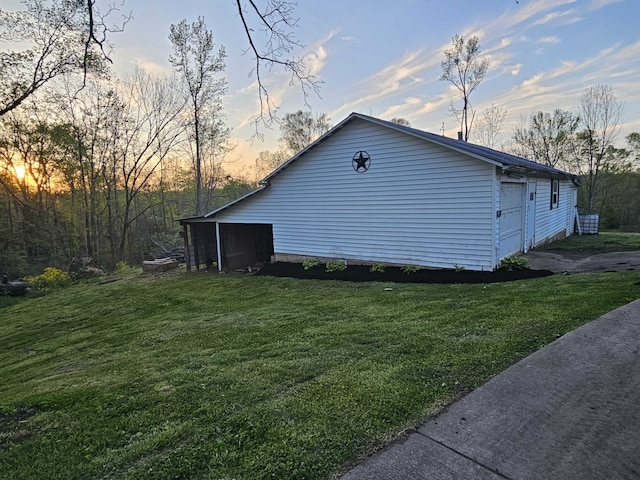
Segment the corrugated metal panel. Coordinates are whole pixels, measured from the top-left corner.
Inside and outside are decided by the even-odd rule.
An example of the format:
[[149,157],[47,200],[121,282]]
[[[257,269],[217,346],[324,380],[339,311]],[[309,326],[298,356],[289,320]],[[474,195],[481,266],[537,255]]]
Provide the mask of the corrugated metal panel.
[[[277,253],[344,258],[366,261],[401,263],[450,268],[457,264],[473,270],[491,270],[493,266],[493,219],[495,215],[493,192],[494,166],[451,150],[369,122],[358,120],[350,123],[349,128],[340,130],[298,159],[295,167],[281,171],[266,189],[218,213],[214,220],[224,223],[273,223],[274,249]],[[367,151],[371,158],[369,171],[363,173],[354,172],[351,159],[360,150]]]

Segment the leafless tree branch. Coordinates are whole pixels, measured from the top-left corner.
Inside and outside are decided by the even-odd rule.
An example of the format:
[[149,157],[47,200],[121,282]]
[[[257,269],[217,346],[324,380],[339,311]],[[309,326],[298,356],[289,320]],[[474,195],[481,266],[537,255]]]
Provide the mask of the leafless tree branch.
[[[235,0],[238,12],[249,46],[245,52],[250,52],[254,59],[254,66],[250,74],[256,77],[260,109],[254,120],[257,134],[259,125],[269,126],[275,121],[278,107],[270,95],[263,74],[265,70],[270,71],[275,67],[280,67],[291,74],[290,85],[299,85],[306,103],[310,92],[319,93],[320,81],[310,73],[302,57],[291,56],[292,50],[304,47],[295,37],[293,29],[297,28],[299,19],[293,14],[297,3],[284,0],[265,0],[264,5],[261,9],[254,0]],[[256,38],[257,32],[262,32],[265,36],[263,47],[259,48]]]

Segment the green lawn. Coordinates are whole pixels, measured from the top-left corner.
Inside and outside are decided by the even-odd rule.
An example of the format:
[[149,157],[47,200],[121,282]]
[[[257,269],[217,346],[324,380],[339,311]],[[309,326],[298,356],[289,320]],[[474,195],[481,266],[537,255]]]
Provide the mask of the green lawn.
[[499,284],[463,285],[363,284],[224,275],[182,274],[155,278],[138,274],[109,278],[110,283],[84,282],[34,298],[0,300],[0,479],[328,479],[351,464],[521,358],[589,320],[640,297],[640,272],[558,276]]
[[544,249],[558,250],[591,253],[602,253],[620,251],[640,250],[640,234],[636,233],[611,232],[603,232],[593,235],[573,235],[564,240],[548,244]]

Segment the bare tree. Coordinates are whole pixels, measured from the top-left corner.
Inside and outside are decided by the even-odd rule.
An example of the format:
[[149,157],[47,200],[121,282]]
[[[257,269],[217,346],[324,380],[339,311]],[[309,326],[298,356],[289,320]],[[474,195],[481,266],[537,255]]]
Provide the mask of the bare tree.
[[290,157],[284,150],[278,150],[274,152],[268,151],[261,151],[255,161],[256,181],[266,176],[285,162]]
[[483,112],[482,117],[474,133],[473,137],[477,138],[479,144],[492,148],[496,148],[501,134],[502,128],[507,112],[507,110],[493,104]]
[[16,45],[16,49],[0,52],[0,116],[16,108],[54,78],[71,73],[83,73],[85,78],[88,73],[104,71],[109,60],[110,47],[107,41],[107,33],[122,30],[129,18],[125,16],[121,25],[107,25],[105,18],[117,9],[110,7],[103,13],[97,8],[95,0],[53,0],[49,2],[42,0],[22,0],[26,10],[14,12],[0,10],[0,42]]
[[512,139],[522,148],[524,156],[534,161],[553,167],[559,167],[568,168],[570,159],[574,150],[575,140],[575,134],[579,126],[580,121],[579,117],[568,111],[557,109],[552,114],[540,111],[532,115],[529,121],[529,125],[516,128]]
[[172,151],[182,135],[177,120],[184,108],[184,100],[175,87],[171,79],[153,77],[139,70],[133,77],[122,85],[121,92],[123,103],[122,117],[118,123],[122,128],[113,131],[111,138],[120,169],[119,187],[123,190],[124,202],[120,223],[121,227],[119,254],[123,257],[128,234],[134,221],[141,215],[142,211],[134,212],[134,204],[139,195],[148,188],[153,177],[161,163]]
[[[21,0],[27,9],[22,12],[9,12],[0,10],[0,41],[14,42],[29,46],[22,51],[4,52],[0,54],[0,116],[13,109],[55,77],[70,72],[83,73],[85,81],[88,74],[111,62],[111,46],[108,40],[109,33],[122,31],[131,18],[131,14],[122,15],[120,22],[109,23],[108,19],[118,10],[112,3],[101,11],[96,0]],[[257,129],[260,124],[270,125],[276,118],[277,106],[270,95],[264,78],[265,72],[281,69],[291,74],[291,84],[300,84],[305,100],[311,91],[318,93],[321,82],[310,73],[302,56],[294,56],[294,50],[304,47],[295,37],[294,31],[298,26],[299,19],[295,15],[296,2],[285,0],[234,0],[248,44],[245,51],[251,54],[254,60],[254,66],[251,72],[256,77],[260,109],[254,120]]]
[[228,156],[236,146],[230,140],[230,135],[231,129],[225,125],[223,116],[220,114],[216,116],[209,116],[205,117],[205,123],[202,129],[204,133],[202,146],[203,160],[201,171],[202,177],[202,200],[203,211],[210,211],[216,204],[216,197],[218,189],[231,178],[224,170],[224,163]]
[[203,130],[206,125],[205,116],[214,117],[221,115],[221,98],[226,90],[226,78],[219,76],[225,69],[225,50],[222,45],[216,53],[212,30],[208,30],[203,18],[199,17],[196,22],[189,24],[184,19],[178,25],[171,25],[169,38],[172,44],[173,52],[169,60],[177,72],[181,75],[190,99],[193,141],[195,148],[194,163],[196,175],[196,203],[195,214],[202,214],[202,185],[203,143],[206,136]]
[[[61,141],[66,146],[66,151],[59,163],[58,168],[62,173],[71,195],[71,201],[79,222],[78,230],[83,254],[94,259],[99,265],[102,261],[101,254],[103,241],[110,241],[112,257],[116,255],[117,243],[113,204],[117,200],[118,184],[117,178],[118,173],[108,133],[118,128],[124,106],[111,84],[92,80],[87,83],[86,88],[79,90],[78,79],[65,77],[63,85],[64,91],[60,93],[58,103],[61,113],[60,120],[63,124],[59,126]],[[105,227],[101,221],[102,204],[101,199],[102,192],[107,196],[108,223]]]
[[283,146],[292,155],[298,152],[310,144],[325,133],[331,128],[330,120],[326,114],[314,115],[308,111],[299,110],[293,113],[289,113],[285,115],[280,125],[280,129],[281,135],[280,140]]
[[[275,68],[281,68],[291,73],[291,84],[298,83],[302,90],[305,100],[310,92],[318,92],[320,83],[308,70],[302,57],[293,56],[293,51],[303,46],[296,40],[293,30],[298,27],[299,19],[293,14],[298,3],[286,0],[262,0],[262,7],[255,0],[235,0],[237,8],[249,45],[246,51],[250,52],[254,59],[254,67],[251,73],[256,76],[260,108],[259,114],[255,117],[254,122],[257,128],[260,123],[269,124],[275,119],[277,107],[270,96],[263,77],[264,71],[270,71]],[[255,37],[257,31],[264,36],[265,40],[261,47]]]
[[153,186],[162,162],[184,137],[179,115],[184,111],[185,99],[174,80],[150,75],[138,70],[125,80],[117,82],[89,82],[86,88],[77,95],[75,85],[68,86],[67,104],[61,107],[65,114],[69,148],[64,162],[57,167],[61,170],[73,198],[77,193],[78,200],[75,209],[82,218],[84,253],[99,261],[107,246],[100,244],[108,242],[112,264],[127,257],[127,248],[131,242],[131,231],[137,221],[153,204],[141,199]]
[[578,146],[576,158],[576,167],[579,173],[583,176],[586,195],[586,207],[589,213],[593,213],[596,200],[600,192],[601,174],[615,166],[616,160],[619,156],[606,154],[614,145],[620,130],[620,123],[622,119],[623,104],[618,101],[611,86],[603,85],[596,85],[586,89],[580,97],[580,104],[581,120],[584,130],[577,134]]
[[474,36],[465,41],[463,35],[456,34],[452,39],[452,47],[444,51],[445,59],[441,62],[442,74],[439,80],[450,82],[458,90],[463,102],[462,110],[452,107],[453,114],[460,120],[460,126],[464,141],[469,139],[473,121],[474,113],[469,100],[471,94],[483,80],[488,69],[489,60],[480,58],[480,49],[478,38]]

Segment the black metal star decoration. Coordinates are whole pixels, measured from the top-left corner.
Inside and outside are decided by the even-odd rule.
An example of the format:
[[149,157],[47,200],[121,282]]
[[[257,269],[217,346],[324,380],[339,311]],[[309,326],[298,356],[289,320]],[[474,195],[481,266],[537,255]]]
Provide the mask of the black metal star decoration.
[[365,172],[369,169],[370,165],[370,158],[369,154],[365,151],[359,151],[353,156],[352,163],[353,169],[357,172],[361,173]]

